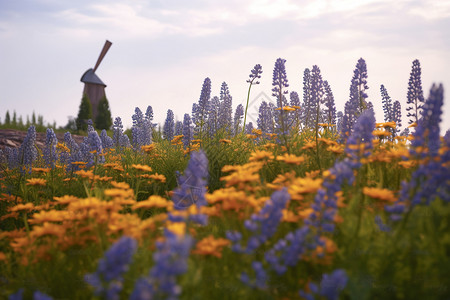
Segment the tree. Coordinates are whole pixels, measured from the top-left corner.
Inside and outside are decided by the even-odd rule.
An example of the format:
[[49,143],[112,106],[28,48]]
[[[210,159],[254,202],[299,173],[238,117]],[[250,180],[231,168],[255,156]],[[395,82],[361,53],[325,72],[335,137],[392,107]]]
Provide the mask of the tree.
[[12,124],[14,127],[17,126],[17,118],[15,110],[13,113]]
[[91,103],[87,95],[85,93],[82,98],[80,106],[79,105],[79,110],[76,122],[78,131],[79,130],[87,130],[87,120],[92,119],[92,108]]
[[106,97],[103,97],[99,102],[97,110],[98,113],[95,121],[95,125],[97,129],[103,129],[108,130],[111,128],[112,124],[112,119],[108,101]]
[[5,120],[4,124],[6,125],[10,125],[11,123],[11,119],[9,111],[6,112]]

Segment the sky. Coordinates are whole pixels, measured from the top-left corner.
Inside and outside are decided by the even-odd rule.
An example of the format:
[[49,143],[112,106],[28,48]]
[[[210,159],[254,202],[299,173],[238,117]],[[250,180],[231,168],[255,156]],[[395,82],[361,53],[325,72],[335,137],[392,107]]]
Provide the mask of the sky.
[[193,103],[198,102],[203,81],[208,76],[212,82],[212,96],[219,95],[222,82],[227,82],[233,99],[233,110],[239,104],[245,104],[248,90],[247,80],[251,70],[257,64],[261,64],[263,70],[261,84],[252,87],[248,119],[255,124],[257,109],[262,100],[275,101],[271,95],[273,67],[277,58],[285,59],[290,92],[295,91],[302,95],[304,69],[319,66],[323,79],[329,82],[335,98],[337,110],[343,110],[345,102],[349,99],[349,89],[354,69],[359,58],[365,58],[368,72],[369,100],[374,104],[377,122],[383,121],[380,85],[384,85],[392,99],[400,101],[402,106],[403,128],[407,124],[406,109],[407,88],[413,60],[418,58],[421,64],[423,89],[426,98],[433,83],[442,83],[444,87],[444,105],[441,126],[441,135],[450,127],[450,65],[450,0],[423,0],[419,1],[391,0],[272,0],[229,0],[225,1],[177,0],[103,0],[0,0],[0,117],[3,122],[7,110],[23,116],[24,120],[34,112],[43,116],[47,122],[64,126],[70,117],[76,117],[81,100],[83,85],[79,80],[87,69],[93,68],[106,39],[114,43],[95,73],[107,84],[106,93],[113,118],[120,116],[125,127],[131,127],[134,110],[138,106],[144,113],[148,105],[152,106],[156,122],[163,123],[168,109],[172,109],[177,119],[182,120],[185,113],[191,113]]

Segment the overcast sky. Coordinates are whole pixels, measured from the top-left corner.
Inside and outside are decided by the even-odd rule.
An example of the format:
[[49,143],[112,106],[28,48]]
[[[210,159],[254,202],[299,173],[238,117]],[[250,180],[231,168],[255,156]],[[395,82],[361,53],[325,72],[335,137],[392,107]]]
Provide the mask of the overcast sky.
[[[366,60],[368,70],[369,100],[375,105],[378,123],[383,121],[380,87],[384,83],[391,98],[401,102],[403,111],[403,125],[407,124],[406,103],[407,86],[413,59],[421,61],[423,86],[426,98],[433,82],[444,84],[445,96],[450,88],[450,0],[395,1],[389,0],[337,0],[301,1],[279,0],[272,1],[256,0],[201,1],[197,0],[122,1],[118,0],[99,1],[85,0],[0,0],[0,117],[3,122],[6,110],[15,111],[25,119],[34,111],[51,124],[54,120],[60,126],[66,124],[69,116],[77,116],[83,88],[80,78],[87,69],[93,68],[106,39],[110,40],[113,44],[96,73],[107,85],[106,92],[113,117],[120,116],[127,127],[131,126],[134,110],[137,106],[144,112],[149,104],[153,107],[156,122],[163,122],[168,109],[172,109],[178,119],[182,120],[184,113],[191,113],[192,103],[198,101],[203,81],[208,76],[212,82],[212,95],[219,95],[221,82],[227,82],[233,99],[233,109],[246,99],[248,86],[246,80],[255,63],[263,66],[261,84],[252,88],[253,105],[249,108],[252,120],[264,94],[271,95],[272,74],[275,60],[280,57],[285,59],[290,91],[302,92],[303,69],[318,65],[324,79],[328,81],[334,93],[337,109],[342,111],[349,96],[349,86],[357,60],[361,57]],[[450,104],[448,95],[444,107],[441,135],[450,127]]]

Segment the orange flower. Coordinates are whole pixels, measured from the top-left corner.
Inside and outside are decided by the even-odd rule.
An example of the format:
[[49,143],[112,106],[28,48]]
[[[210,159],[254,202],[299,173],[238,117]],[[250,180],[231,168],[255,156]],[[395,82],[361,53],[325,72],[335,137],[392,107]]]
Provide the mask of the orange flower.
[[219,142],[225,144],[230,144],[233,142],[231,140],[227,139],[220,139]]
[[32,203],[27,203],[25,204],[19,204],[13,207],[9,208],[10,213],[11,212],[28,211],[32,211],[34,208],[34,204]]
[[53,235],[58,237],[62,237],[63,236],[65,232],[65,228],[64,227],[59,225],[46,222],[41,226],[37,226],[33,227],[33,229],[31,233],[31,236],[35,238],[47,235]]
[[193,252],[193,253],[201,255],[210,255],[215,256],[219,258],[223,255],[222,254],[221,252],[223,247],[227,246],[231,243],[229,240],[222,238],[213,238],[215,237],[211,235],[209,236],[204,238],[197,243],[196,248]]
[[112,189],[105,189],[104,191],[104,195],[106,196],[115,197],[119,197],[130,198],[134,197],[134,191],[132,190],[126,190],[114,188]]
[[162,197],[155,195],[151,195],[148,199],[144,201],[140,201],[133,205],[131,209],[136,210],[140,208],[153,208],[151,207],[165,208],[169,207],[174,204],[173,203]]
[[315,148],[316,146],[316,145],[315,141],[309,141],[311,142],[307,142],[302,148],[302,150],[306,150]]
[[260,161],[273,160],[274,158],[272,152],[266,151],[262,151],[256,150],[256,151],[251,153],[251,155],[249,159],[250,162],[256,161]]
[[32,179],[27,179],[27,182],[29,182],[25,185],[34,186],[45,186],[47,181],[45,179],[39,178],[30,178]]
[[179,236],[184,236],[184,235],[186,231],[186,223],[182,222],[178,222],[174,223],[170,222],[171,223],[167,224],[166,228],[173,233]]
[[69,212],[65,211],[60,211],[53,210],[49,211],[42,211],[38,213],[33,214],[32,219],[28,220],[30,224],[39,224],[47,222],[61,222],[68,218]]
[[394,202],[397,200],[395,196],[394,195],[393,191],[386,189],[380,188],[376,188],[364,187],[363,189],[363,193],[368,196],[372,198],[390,202]]
[[291,154],[289,154],[287,153],[282,156],[278,156],[276,159],[280,161],[283,161],[288,164],[298,165],[306,160],[305,159],[303,156],[298,156]]
[[111,181],[111,185],[116,188],[121,189],[125,189],[125,190],[130,188],[130,185],[129,184],[125,182],[121,182]]
[[0,261],[3,261],[7,259],[6,255],[4,254],[6,253],[0,252]]
[[292,211],[285,209],[282,210],[283,218],[282,216],[282,221],[287,222],[297,223],[300,218],[300,216],[299,215],[295,215]]
[[54,197],[54,201],[55,200],[60,204],[68,204],[75,201],[78,201],[79,199],[78,197],[70,195],[65,195],[61,197]]
[[166,182],[166,178],[165,176],[161,174],[156,173],[154,174],[149,175],[149,178],[164,183]]
[[133,164],[132,163],[132,168],[135,168],[137,170],[146,172],[150,172],[152,171],[151,167],[147,165]]
[[152,152],[155,148],[155,144],[149,144],[151,145],[146,145],[141,147],[141,150],[147,153],[148,153]]

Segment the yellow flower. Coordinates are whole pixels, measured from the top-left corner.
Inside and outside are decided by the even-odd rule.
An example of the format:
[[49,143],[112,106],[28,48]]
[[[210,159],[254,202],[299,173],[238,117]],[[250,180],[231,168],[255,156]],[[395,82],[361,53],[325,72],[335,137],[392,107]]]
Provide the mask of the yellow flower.
[[230,144],[233,142],[231,140],[227,139],[221,139],[218,141],[224,144]]
[[59,225],[46,222],[41,226],[37,226],[33,227],[31,234],[32,237],[35,238],[47,235],[53,235],[58,237],[62,237],[63,236],[65,232],[65,228],[64,227]]
[[151,207],[165,208],[169,207],[173,205],[173,203],[162,197],[155,195],[151,195],[148,199],[144,201],[140,201],[133,205],[131,209],[136,210],[140,208],[153,208]]
[[184,235],[186,231],[186,223],[182,222],[175,222],[177,223],[169,222],[171,223],[167,224],[166,228],[173,233],[179,236],[184,236]]
[[32,219],[28,220],[30,224],[39,224],[47,222],[61,222],[68,218],[69,213],[66,211],[60,211],[52,210],[50,211],[42,211],[38,213],[33,214]]
[[114,188],[112,189],[106,189],[104,190],[104,194],[105,196],[116,197],[121,197],[130,198],[134,197],[134,191],[132,190],[126,190]]
[[162,183],[166,182],[166,178],[165,176],[161,174],[155,173],[156,174],[152,174],[148,177],[151,179],[162,182]]
[[259,173],[256,173],[261,169],[263,164],[260,162],[251,162],[243,165],[231,166],[225,166],[221,169],[224,172],[234,171],[230,175],[224,176],[220,179],[226,181],[226,187],[238,184],[240,188],[245,188],[245,184],[252,182],[256,182],[260,180]]
[[54,197],[54,201],[55,200],[60,204],[68,204],[75,201],[78,201],[79,199],[78,197],[70,195],[65,195],[61,197]]
[[151,145],[147,145],[141,146],[141,150],[147,153],[148,153],[152,152],[155,148],[155,144],[149,144]]
[[387,131],[379,130],[375,130],[371,133],[375,136],[378,137],[386,137],[391,135],[391,132]]
[[287,153],[282,156],[278,156],[276,159],[280,161],[284,161],[285,163],[290,164],[298,165],[306,160],[305,159],[303,156],[298,156],[291,154],[290,154]]
[[132,168],[136,168],[134,169],[146,172],[150,172],[152,171],[151,167],[147,165],[133,164],[132,163]]
[[257,161],[273,160],[274,158],[272,152],[266,151],[262,151],[256,150],[256,151],[251,153],[251,155],[249,159],[250,162]]
[[281,108],[277,108],[274,110],[280,110],[282,109],[284,111],[295,111],[295,108],[288,106],[284,106]]
[[303,198],[302,194],[313,193],[317,192],[320,188],[323,181],[321,178],[315,179],[310,178],[306,177],[307,178],[296,178],[288,188],[288,191],[291,196],[293,200],[302,200]]
[[25,185],[34,186],[45,186],[47,181],[45,179],[39,178],[30,178],[32,179],[27,179],[27,182],[29,182]]
[[87,163],[88,162],[77,161],[75,162],[71,162],[72,165],[86,165]]
[[397,199],[394,195],[393,191],[386,189],[380,188],[376,188],[364,187],[363,189],[363,193],[368,196],[372,198],[390,202],[395,202]]
[[111,181],[111,185],[116,188],[120,189],[124,189],[125,190],[130,189],[130,185],[129,184],[125,182],[121,182]]
[[288,222],[297,223],[300,218],[300,216],[299,215],[295,215],[292,211],[285,209],[283,209],[282,212],[283,215],[282,220],[284,222]]
[[262,135],[262,130],[260,129],[252,129],[252,133],[256,134],[257,135]]
[[210,255],[215,256],[219,258],[223,255],[222,254],[221,252],[223,247],[227,246],[231,243],[229,240],[222,238],[213,238],[215,237],[211,235],[209,236],[204,238],[197,243],[196,248],[193,252],[194,254],[205,255]]
[[83,178],[93,179],[94,177],[93,171],[89,170],[90,171],[80,170],[75,172],[73,172],[77,175],[78,175]]
[[27,203],[25,204],[19,204],[10,208],[9,209],[10,212],[29,211],[31,211],[35,208],[33,203]]
[[315,148],[316,146],[316,142],[314,141],[310,141],[306,143],[302,148],[302,150],[306,150]]

